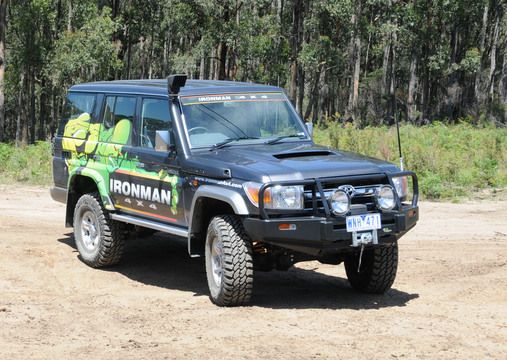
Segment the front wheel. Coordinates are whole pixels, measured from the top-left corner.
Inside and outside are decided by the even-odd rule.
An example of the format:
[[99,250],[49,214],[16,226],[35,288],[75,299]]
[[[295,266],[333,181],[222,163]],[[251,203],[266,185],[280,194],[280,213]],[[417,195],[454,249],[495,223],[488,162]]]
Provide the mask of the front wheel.
[[208,227],[205,248],[205,256],[207,279],[210,292],[210,297],[213,302],[220,306],[233,306],[242,305],[246,303],[250,300],[253,286],[253,260],[250,240],[246,234],[240,219],[236,216],[230,215],[216,216],[211,220]]
[[398,247],[396,242],[389,245],[365,249],[363,253],[360,268],[359,261],[360,252],[357,251],[347,256],[344,261],[347,277],[352,287],[357,290],[362,292],[369,293],[382,294],[389,290],[394,282],[396,276],[398,260]]

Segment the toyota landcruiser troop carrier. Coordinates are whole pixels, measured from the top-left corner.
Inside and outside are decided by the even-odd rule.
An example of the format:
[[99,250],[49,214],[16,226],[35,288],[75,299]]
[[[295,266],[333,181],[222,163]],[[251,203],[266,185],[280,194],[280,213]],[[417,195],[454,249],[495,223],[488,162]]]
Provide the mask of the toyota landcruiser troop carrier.
[[74,238],[82,261],[93,267],[110,266],[120,261],[125,238],[132,231],[161,231],[187,240],[190,257],[204,256],[211,301],[222,306],[240,305],[249,301],[252,293],[254,271],[286,270],[298,261],[316,260],[330,264],[344,263],[348,280],[353,288],[366,293],[383,293],[391,287],[396,276],[398,251],[397,240],[416,224],[418,217],[418,188],[416,175],[383,161],[316,145],[311,138],[311,124],[304,124],[281,88],[248,83],[187,80],[185,75],[174,75],[165,80],[142,80],[87,83],[71,87],[54,144],[52,198],[66,204],[66,225],[74,228]]

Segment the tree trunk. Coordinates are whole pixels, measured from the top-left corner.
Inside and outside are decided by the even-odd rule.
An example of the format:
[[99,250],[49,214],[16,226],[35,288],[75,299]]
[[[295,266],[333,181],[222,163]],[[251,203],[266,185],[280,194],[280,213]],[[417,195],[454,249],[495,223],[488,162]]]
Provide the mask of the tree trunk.
[[410,71],[409,69],[410,74],[408,90],[407,101],[407,113],[408,121],[415,124],[417,108],[415,101],[415,95],[418,83],[417,70],[417,54],[413,49],[412,52],[410,67]]
[[36,137],[35,139],[36,133],[36,107],[35,84],[35,71],[32,66],[29,73],[29,81],[30,107],[30,136],[29,143],[35,143]]
[[307,120],[313,112],[317,112],[318,111],[317,106],[318,102],[319,82],[321,72],[322,68],[322,64],[321,66],[319,66],[315,74],[314,75],[314,82],[311,91],[310,96],[309,103],[304,114],[304,120]]
[[[226,65],[228,50],[228,45],[224,38],[222,39],[219,44],[217,51],[218,59],[218,65],[216,79],[219,80],[225,80],[226,76]],[[224,7],[222,20],[224,24],[228,23],[230,19],[230,11],[227,4],[225,4]]]
[[303,4],[302,0],[293,0],[292,17],[293,22],[292,26],[291,35],[291,56],[290,73],[289,96],[290,100],[295,104],[297,104],[297,94],[298,76],[299,72],[298,67],[299,67],[298,60],[300,41],[301,41],[300,36],[301,35],[300,28],[300,24],[302,20],[302,8]]
[[68,10],[67,27],[67,31],[70,32],[72,31],[72,21],[73,13],[72,0],[68,0]]
[[[503,104],[504,113],[503,118],[503,122],[507,124],[507,38],[503,41],[503,63],[502,68],[501,77],[499,81],[499,87],[498,91],[501,104]],[[507,37],[507,32],[505,36]]]
[[25,74],[26,70],[23,70],[21,74],[19,85],[18,102],[18,108],[16,126],[16,139],[15,139],[17,147],[25,145],[28,143],[28,123],[26,117],[26,112],[25,107],[26,103],[24,95],[27,93],[26,84],[26,78]]
[[360,73],[360,64],[361,56],[360,58],[361,45],[361,41],[359,35],[357,35],[355,40],[354,53],[354,65],[352,82],[351,87],[351,91],[349,101],[349,109],[350,113],[355,112],[358,104],[359,91]]
[[[386,37],[384,47],[383,53],[382,72],[382,86],[381,93],[382,95],[387,94],[388,90],[388,83],[389,65],[389,61],[391,52],[392,44],[391,22],[390,18],[387,21],[387,27],[389,32]],[[392,7],[392,0],[388,0],[386,5],[387,7],[387,12],[389,18],[390,16],[390,12]]]
[[7,0],[0,0],[0,142],[4,141],[5,135],[5,115],[4,102],[5,100],[4,87],[5,57],[5,34],[6,26]]
[[352,66],[352,75],[350,85],[350,89],[348,105],[348,114],[354,114],[357,108],[358,103],[359,89],[360,74],[361,60],[361,41],[359,27],[359,19],[361,15],[361,0],[357,0],[356,3],[356,12],[352,16],[351,20],[353,31],[352,40],[353,38],[352,49],[350,49],[351,54],[349,58],[350,63]]
[[481,103],[481,80],[483,68],[483,60],[482,60],[484,53],[485,45],[486,31],[488,23],[488,14],[489,8],[487,2],[484,7],[480,37],[480,46],[479,50],[480,58],[480,65],[475,77],[474,90],[474,96],[477,103]]
[[129,34],[127,38],[127,64],[126,79],[130,79],[131,77],[131,59],[132,45],[130,37],[130,31]]
[[498,41],[499,33],[499,17],[497,14],[493,35],[493,41],[490,54],[490,69],[488,82],[489,90],[489,98],[490,102],[493,98],[494,92],[494,76],[496,69],[496,58]]
[[219,45],[217,52],[219,57],[218,62],[216,77],[217,80],[225,80],[226,76],[226,62],[228,47],[224,40]]
[[381,93],[382,95],[387,93],[387,80],[389,65],[389,56],[391,47],[390,40],[385,44],[384,49],[383,55],[382,70],[382,84]]
[[305,73],[302,67],[299,67],[298,82],[298,96],[297,100],[296,109],[300,114],[303,112],[303,105],[305,90]]
[[46,119],[47,113],[46,109],[47,109],[46,83],[46,79],[42,77],[41,84],[41,91],[39,101],[39,127],[38,136],[37,134],[38,139],[43,141],[46,140]]
[[216,50],[217,49],[213,48],[211,54],[211,56],[209,64],[209,79],[211,80],[215,80],[215,73],[216,55]]
[[200,61],[199,78],[201,80],[205,80],[205,79],[206,59],[205,55],[202,55]]

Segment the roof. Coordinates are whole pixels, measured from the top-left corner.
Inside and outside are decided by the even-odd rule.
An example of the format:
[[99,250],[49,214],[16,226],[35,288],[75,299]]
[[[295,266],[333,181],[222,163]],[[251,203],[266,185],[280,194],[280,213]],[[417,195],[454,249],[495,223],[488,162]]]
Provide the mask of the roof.
[[[95,82],[79,84],[71,87],[69,91],[86,91],[119,93],[140,94],[164,96],[168,96],[167,83],[167,79],[154,79],[152,80],[122,80]],[[186,85],[181,88],[179,95],[183,96],[188,95],[218,94],[229,93],[254,92],[278,92],[283,91],[281,88],[273,86],[242,82],[210,80],[187,80]]]

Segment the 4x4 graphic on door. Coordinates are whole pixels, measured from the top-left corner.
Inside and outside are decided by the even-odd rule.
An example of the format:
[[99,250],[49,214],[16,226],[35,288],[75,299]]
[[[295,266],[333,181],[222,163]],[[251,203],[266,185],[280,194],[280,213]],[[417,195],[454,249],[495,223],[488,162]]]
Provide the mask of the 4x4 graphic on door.
[[162,220],[173,222],[177,221],[173,216],[178,214],[177,206],[179,198],[178,193],[178,177],[169,175],[162,170],[158,173],[150,173],[137,168],[135,172],[124,170],[120,168],[112,173],[110,177],[110,189],[111,193],[116,200],[114,205],[118,208],[137,212],[141,214],[151,215]]

